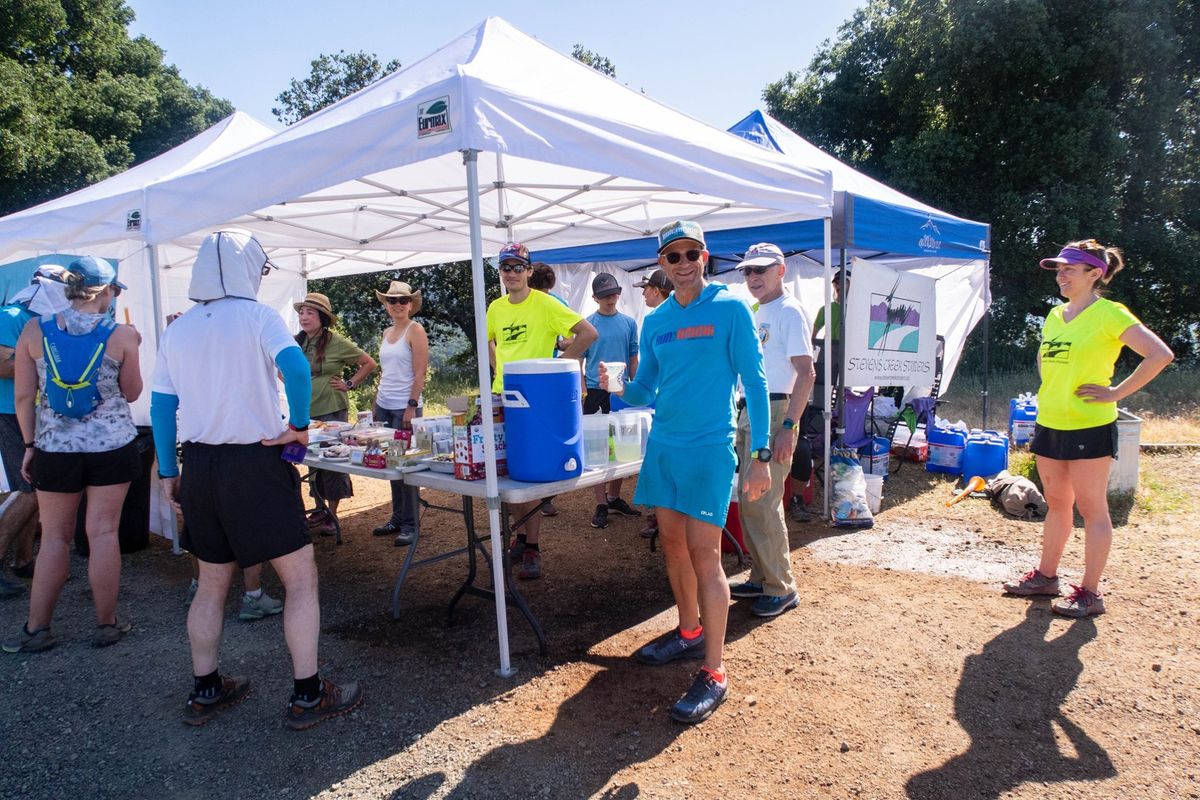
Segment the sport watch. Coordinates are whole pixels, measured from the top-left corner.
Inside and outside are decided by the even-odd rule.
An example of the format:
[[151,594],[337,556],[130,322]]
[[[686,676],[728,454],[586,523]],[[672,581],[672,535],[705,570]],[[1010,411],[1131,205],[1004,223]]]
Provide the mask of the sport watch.
[[410,398],[407,402],[407,406],[414,409],[418,407],[419,404],[417,399]]
[[755,451],[754,454],[755,459],[761,462],[770,462],[772,458],[772,450],[768,447],[764,447]]
[[795,425],[795,421],[790,418],[785,418],[782,423],[782,428],[785,430],[793,430]]

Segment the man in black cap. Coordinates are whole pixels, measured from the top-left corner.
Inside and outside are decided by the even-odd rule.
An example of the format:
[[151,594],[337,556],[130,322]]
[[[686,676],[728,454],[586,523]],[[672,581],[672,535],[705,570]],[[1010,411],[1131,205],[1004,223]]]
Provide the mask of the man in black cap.
[[[638,360],[638,331],[636,322],[629,316],[616,311],[622,290],[614,275],[607,273],[598,273],[592,283],[593,298],[600,308],[586,320],[598,331],[598,338],[589,347],[585,354],[585,370],[586,392],[584,403],[584,414],[610,413],[610,392],[599,387],[600,362],[618,362],[626,364],[625,379],[630,381],[636,373]],[[597,505],[591,524],[593,528],[605,528],[608,524],[609,511],[628,516],[642,515],[620,497],[621,478],[593,488]]]
[[642,289],[642,295],[647,307],[652,310],[664,302],[673,290],[673,286],[665,271],[659,268],[633,285],[637,288]]

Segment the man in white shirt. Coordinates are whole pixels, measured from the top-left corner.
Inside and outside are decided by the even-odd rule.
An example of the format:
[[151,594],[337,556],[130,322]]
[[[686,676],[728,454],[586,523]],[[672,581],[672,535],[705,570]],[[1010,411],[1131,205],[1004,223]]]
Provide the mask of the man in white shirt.
[[[797,439],[797,430],[815,381],[810,324],[798,300],[784,289],[785,259],[778,246],[762,242],[751,247],[740,264],[748,289],[758,302],[754,305],[755,322],[763,352],[771,412],[771,488],[754,502],[743,497],[739,505],[740,521],[753,564],[747,581],[731,586],[732,597],[755,598],[751,610],[757,616],[774,617],[797,605],[798,599],[790,561],[790,550],[782,500]],[[739,411],[737,444],[740,468],[739,483],[745,483],[752,459],[748,450],[749,420],[744,407]]]

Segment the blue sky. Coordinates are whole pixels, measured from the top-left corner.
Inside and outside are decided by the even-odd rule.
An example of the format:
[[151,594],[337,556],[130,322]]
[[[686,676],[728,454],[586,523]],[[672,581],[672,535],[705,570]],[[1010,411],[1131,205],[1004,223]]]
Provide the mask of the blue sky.
[[189,83],[201,85],[270,125],[282,127],[270,112],[275,98],[292,79],[308,75],[310,61],[322,53],[362,50],[411,64],[493,14],[502,18],[566,54],[578,43],[609,58],[616,65],[618,79],[669,105],[724,129],[761,105],[761,89],[790,70],[803,71],[822,41],[831,37],[863,0],[803,0],[747,4],[698,0],[691,2],[536,2],[520,0],[501,4],[462,0],[423,3],[377,0],[337,2],[306,0],[126,0],[138,16],[130,31],[148,36],[166,51],[166,62],[175,64]]

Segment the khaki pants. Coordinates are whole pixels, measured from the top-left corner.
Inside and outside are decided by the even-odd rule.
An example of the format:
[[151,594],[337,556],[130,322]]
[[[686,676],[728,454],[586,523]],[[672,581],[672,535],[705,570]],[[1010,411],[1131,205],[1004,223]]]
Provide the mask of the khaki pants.
[[[772,460],[769,465],[772,486],[756,501],[749,503],[741,492],[754,456],[749,452],[750,440],[749,414],[743,408],[739,413],[737,432],[737,452],[739,460],[739,515],[746,545],[752,560],[749,581],[763,584],[763,593],[773,596],[784,596],[796,589],[790,562],[790,548],[782,500],[790,467],[790,457],[784,465]],[[788,400],[770,401],[770,429],[771,439],[780,430],[789,404]]]

